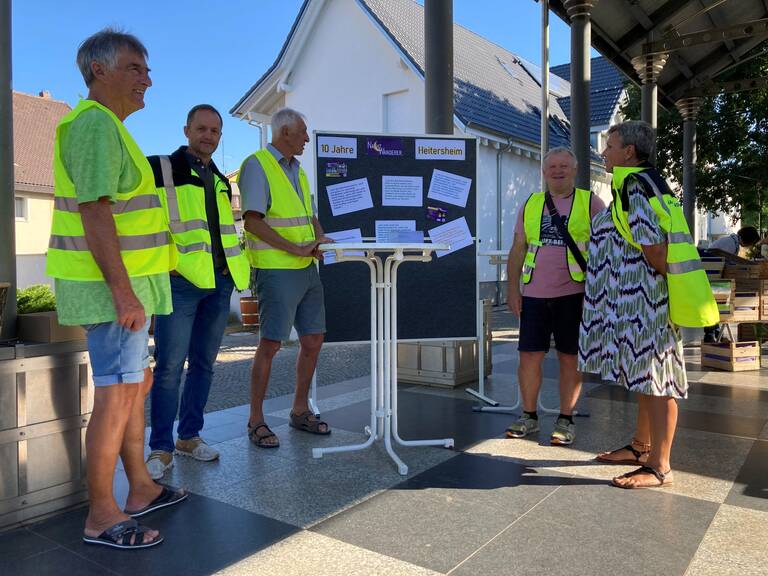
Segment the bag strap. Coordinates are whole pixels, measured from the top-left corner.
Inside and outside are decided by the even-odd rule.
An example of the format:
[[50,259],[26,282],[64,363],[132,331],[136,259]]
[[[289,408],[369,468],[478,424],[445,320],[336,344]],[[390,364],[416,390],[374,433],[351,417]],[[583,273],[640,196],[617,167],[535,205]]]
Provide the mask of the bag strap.
[[562,217],[559,213],[548,190],[545,194],[545,202],[553,221],[564,239],[567,246],[570,250],[579,266],[585,274],[587,270],[587,264],[581,252],[566,227]]

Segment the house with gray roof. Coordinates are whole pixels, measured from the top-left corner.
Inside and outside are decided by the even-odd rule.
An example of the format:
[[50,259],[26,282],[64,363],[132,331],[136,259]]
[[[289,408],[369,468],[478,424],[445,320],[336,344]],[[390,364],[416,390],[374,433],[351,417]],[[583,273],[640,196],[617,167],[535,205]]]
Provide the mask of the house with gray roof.
[[[231,115],[266,129],[272,112],[286,105],[304,112],[311,130],[380,133],[415,134],[424,133],[424,9],[415,0],[305,0],[276,60],[230,110]],[[477,175],[478,213],[477,233],[480,250],[510,249],[516,216],[529,194],[540,189],[541,70],[508,50],[459,25],[454,25],[454,134],[476,137],[479,143]],[[568,80],[550,73],[549,128],[550,146],[569,144],[569,120],[563,107],[571,90]],[[485,295],[498,296],[504,271],[500,267],[485,264],[478,270]],[[593,188],[606,198],[611,194],[598,158],[593,166]],[[314,181],[313,148],[309,145],[301,159],[310,179]],[[262,144],[266,143],[267,129],[262,130]]]

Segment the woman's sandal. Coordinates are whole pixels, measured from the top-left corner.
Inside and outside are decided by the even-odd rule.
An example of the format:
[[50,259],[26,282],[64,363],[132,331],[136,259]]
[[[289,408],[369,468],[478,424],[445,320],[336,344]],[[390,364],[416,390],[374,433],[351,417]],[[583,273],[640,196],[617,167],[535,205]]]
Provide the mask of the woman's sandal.
[[[643,465],[645,461],[640,459],[645,456],[647,461],[647,456],[650,452],[650,445],[642,443],[636,443],[643,446],[643,447],[648,446],[648,450],[637,450],[631,443],[623,447],[611,451],[598,454],[595,458],[596,461],[609,464],[636,465]],[[607,457],[621,451],[622,450],[630,451],[634,458],[629,458],[617,459],[609,458]]]
[[[248,431],[248,437],[251,442],[258,447],[263,448],[279,448],[279,441],[272,443],[265,441],[270,438],[277,438],[277,437],[264,421],[251,426],[249,423],[247,427]],[[266,429],[267,434],[260,435],[256,432],[262,428]]]
[[[612,479],[611,483],[613,486],[625,489],[635,489],[646,488],[663,487],[672,484],[671,470],[664,473],[649,466],[641,466],[640,468]],[[620,483],[616,480],[623,478],[631,478],[642,474],[651,476],[655,479],[642,483]]]
[[[314,434],[323,435],[327,435],[331,433],[331,431],[327,423],[315,417],[314,413],[310,411],[306,411],[298,415],[291,413],[290,418],[289,425],[296,429]],[[325,430],[321,430],[321,426],[325,426]]]

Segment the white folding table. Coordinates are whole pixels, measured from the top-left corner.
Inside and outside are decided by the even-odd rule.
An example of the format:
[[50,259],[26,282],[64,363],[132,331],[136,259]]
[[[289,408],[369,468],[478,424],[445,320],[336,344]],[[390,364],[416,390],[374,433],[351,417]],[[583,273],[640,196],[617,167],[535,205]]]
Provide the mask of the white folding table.
[[[450,438],[427,440],[403,440],[398,433],[397,382],[397,276],[399,266],[404,262],[430,262],[433,251],[449,249],[447,244],[415,243],[390,243],[360,242],[355,243],[321,244],[318,248],[325,253],[334,252],[337,262],[365,262],[370,268],[371,330],[370,336],[371,348],[371,416],[370,425],[364,428],[368,438],[366,442],[358,444],[324,448],[312,448],[313,458],[320,458],[325,454],[363,450],[373,445],[376,440],[383,440],[386,450],[396,465],[400,474],[407,475],[408,467],[395,452],[392,443],[392,439],[401,446],[442,446],[448,448],[454,447],[454,440]],[[364,255],[348,255],[349,251],[363,251]]]

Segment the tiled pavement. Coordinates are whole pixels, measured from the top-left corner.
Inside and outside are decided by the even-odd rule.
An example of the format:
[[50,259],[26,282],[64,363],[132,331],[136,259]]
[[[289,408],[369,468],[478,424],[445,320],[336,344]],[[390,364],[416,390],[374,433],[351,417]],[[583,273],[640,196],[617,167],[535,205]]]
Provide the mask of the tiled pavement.
[[[0,534],[0,575],[175,574],[342,575],[503,575],[532,573],[582,575],[768,575],[768,372],[733,374],[700,371],[695,357],[690,357],[691,398],[681,403],[680,422],[673,455],[676,483],[664,489],[625,491],[609,487],[606,479],[631,468],[598,465],[591,460],[596,450],[617,447],[629,439],[634,425],[635,400],[618,387],[588,383],[579,408],[591,416],[577,419],[578,437],[574,448],[550,447],[547,442],[553,418],[545,417],[539,437],[508,441],[502,433],[512,416],[472,412],[472,400],[461,391],[401,386],[401,433],[406,438],[454,436],[457,449],[427,448],[396,449],[411,470],[402,478],[382,449],[312,458],[311,447],[361,442],[369,404],[365,376],[320,388],[320,406],[335,432],[327,438],[295,432],[287,426],[288,395],[268,400],[269,422],[282,441],[277,451],[250,447],[244,434],[248,408],[240,406],[207,414],[204,436],[221,450],[221,461],[205,464],[178,458],[166,481],[187,487],[194,493],[187,503],[154,514],[145,521],[163,532],[167,540],[157,549],[127,552],[83,545],[80,539],[85,509],[74,510],[33,525]],[[510,400],[516,371],[515,343],[506,340],[494,346],[494,371],[489,384],[490,394],[503,402]],[[556,361],[546,358],[544,404],[556,406]],[[123,499],[127,488],[120,472],[115,487]]]

